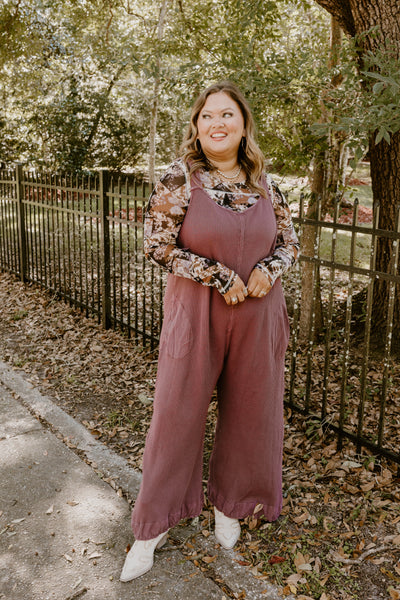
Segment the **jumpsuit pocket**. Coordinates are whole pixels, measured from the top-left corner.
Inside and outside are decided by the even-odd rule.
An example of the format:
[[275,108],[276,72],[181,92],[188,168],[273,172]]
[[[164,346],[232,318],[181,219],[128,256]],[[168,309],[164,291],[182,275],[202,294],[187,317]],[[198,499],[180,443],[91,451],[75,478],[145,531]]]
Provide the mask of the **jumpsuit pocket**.
[[193,342],[193,335],[191,323],[184,307],[175,296],[170,305],[170,309],[166,318],[167,321],[164,325],[164,335],[163,346],[171,357],[177,359],[182,358],[190,352]]
[[290,333],[290,326],[287,312],[286,303],[282,304],[278,313],[276,317],[275,324],[275,331],[274,342],[275,340],[274,348],[275,356],[279,359],[284,357],[288,346]]

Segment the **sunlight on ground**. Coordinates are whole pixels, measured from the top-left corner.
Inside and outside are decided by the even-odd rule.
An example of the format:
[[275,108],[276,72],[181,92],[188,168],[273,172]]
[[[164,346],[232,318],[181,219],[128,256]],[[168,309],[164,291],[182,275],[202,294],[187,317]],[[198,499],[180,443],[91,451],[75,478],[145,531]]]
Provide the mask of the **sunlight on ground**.
[[[335,255],[332,257],[332,231],[327,230],[322,232],[321,237],[320,254],[320,258],[327,260],[331,260],[333,258],[335,262],[347,265],[351,264],[350,259],[351,255],[352,233],[349,231],[338,231],[337,236]],[[370,265],[370,258],[371,236],[366,234],[357,233],[354,251],[354,266],[368,269]]]

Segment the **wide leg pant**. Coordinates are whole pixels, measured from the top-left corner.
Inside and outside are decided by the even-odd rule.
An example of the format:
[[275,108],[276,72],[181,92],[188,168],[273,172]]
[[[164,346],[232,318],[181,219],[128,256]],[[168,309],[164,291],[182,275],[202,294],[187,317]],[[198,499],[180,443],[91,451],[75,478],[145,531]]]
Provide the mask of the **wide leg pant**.
[[284,358],[289,332],[285,301],[279,279],[265,298],[249,298],[237,306],[229,307],[216,289],[202,286],[188,279],[170,276],[165,299],[165,317],[161,341],[153,416],[144,451],[142,484],[132,515],[132,527],[136,539],[149,539],[174,526],[183,518],[197,516],[203,508],[203,445],[208,408],[213,391],[217,386],[218,398],[218,418],[210,467],[208,494],[210,501],[227,516],[241,518],[253,513],[255,507],[261,503],[263,513],[268,520],[274,520],[279,516],[282,502],[282,467]]

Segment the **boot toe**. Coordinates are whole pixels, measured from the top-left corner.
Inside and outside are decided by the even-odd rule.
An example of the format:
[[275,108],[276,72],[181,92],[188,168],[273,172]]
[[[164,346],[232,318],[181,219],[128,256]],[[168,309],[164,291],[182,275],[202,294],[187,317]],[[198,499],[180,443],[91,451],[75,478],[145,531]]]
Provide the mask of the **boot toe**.
[[153,557],[140,557],[134,554],[135,553],[131,554],[133,547],[128,554],[125,561],[120,577],[120,582],[127,582],[139,577],[149,571],[152,567],[154,562]]
[[225,549],[229,550],[233,548],[239,539],[241,531],[240,524],[238,520],[226,516],[221,512],[214,508],[215,516],[215,536],[218,543]]
[[225,549],[229,550],[233,548],[236,544],[239,539],[241,530],[238,522],[236,526],[232,526],[228,529],[222,529],[216,528],[215,532],[215,536],[218,543]]

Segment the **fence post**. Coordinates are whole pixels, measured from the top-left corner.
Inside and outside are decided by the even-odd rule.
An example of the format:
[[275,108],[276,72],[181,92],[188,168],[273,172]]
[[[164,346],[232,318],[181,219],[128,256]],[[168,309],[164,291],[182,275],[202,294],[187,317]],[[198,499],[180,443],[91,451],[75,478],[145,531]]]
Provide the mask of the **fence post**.
[[109,183],[109,172],[106,170],[100,170],[99,177],[99,200],[101,231],[101,258],[103,267],[102,296],[102,324],[105,329],[109,328],[111,324],[111,297],[110,274],[110,246],[109,215],[109,198],[107,194]]
[[19,262],[20,278],[22,282],[26,282],[27,263],[26,240],[25,217],[25,208],[23,202],[24,198],[23,173],[22,164],[17,164],[16,171],[16,187],[17,209],[18,242],[19,250]]

